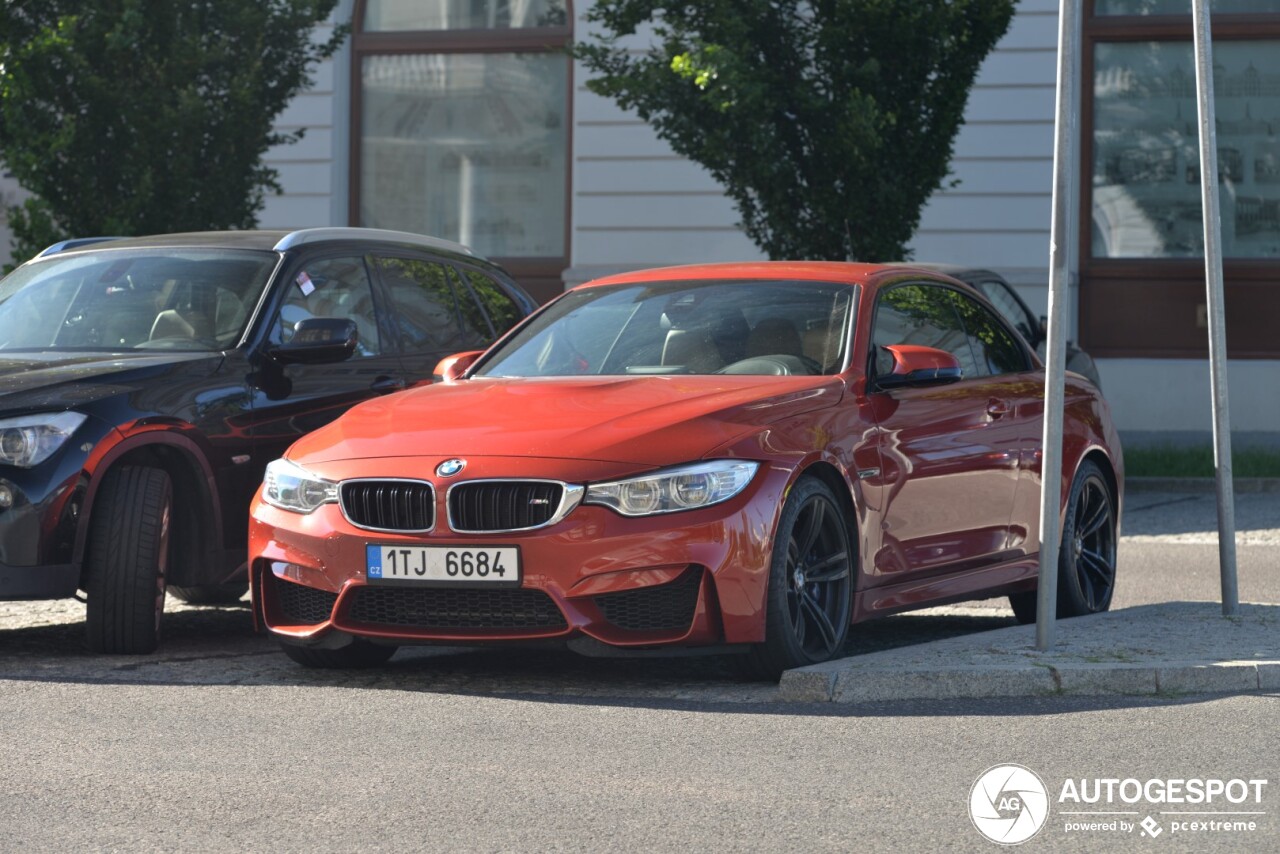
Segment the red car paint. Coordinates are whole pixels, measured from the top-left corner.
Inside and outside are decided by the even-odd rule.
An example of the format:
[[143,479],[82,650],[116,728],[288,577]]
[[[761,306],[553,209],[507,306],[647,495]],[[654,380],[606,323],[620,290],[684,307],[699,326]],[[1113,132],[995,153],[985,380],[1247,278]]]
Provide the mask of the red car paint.
[[[986,302],[969,288],[934,272],[876,265],[789,262],[698,266],[645,271],[596,280],[579,289],[610,288],[654,282],[765,280],[840,283],[853,289],[856,311],[845,367],[830,375],[626,375],[519,378],[462,377],[448,370],[443,382],[364,403],[290,447],[287,458],[330,482],[358,478],[413,478],[434,483],[436,526],[430,533],[376,533],[352,526],[336,503],[303,515],[255,499],[250,527],[250,565],[256,617],[289,643],[332,643],[343,635],[399,643],[508,641],[516,639],[589,637],[616,646],[743,644],[765,640],[765,596],[776,527],[788,492],[802,476],[822,476],[847,498],[855,552],[853,622],[919,607],[1034,589],[1037,558],[1043,368],[1028,349],[1026,371],[949,384],[879,391],[868,387],[871,326],[879,290],[905,281],[941,284]],[[366,585],[365,545],[402,543],[517,546],[524,564],[523,588],[544,591],[565,619],[559,628],[508,629],[479,626],[449,629],[356,622],[349,613],[354,594]],[[447,523],[446,489],[451,483],[496,478],[548,479],[577,485],[613,481],[699,460],[736,459],[761,463],[749,485],[724,504],[637,519],[603,506],[581,504],[558,523],[538,530],[490,534],[454,534]],[[1066,398],[1063,498],[1086,455],[1097,461],[1109,477],[1118,519],[1123,480],[1119,446],[1106,403],[1091,384],[1069,375]],[[689,582],[698,572],[696,607],[687,625],[659,630],[626,630],[605,618],[595,596]],[[338,595],[326,619],[300,622],[281,611],[278,589],[284,583]],[[453,457],[467,461],[462,474],[442,479],[436,466]]]

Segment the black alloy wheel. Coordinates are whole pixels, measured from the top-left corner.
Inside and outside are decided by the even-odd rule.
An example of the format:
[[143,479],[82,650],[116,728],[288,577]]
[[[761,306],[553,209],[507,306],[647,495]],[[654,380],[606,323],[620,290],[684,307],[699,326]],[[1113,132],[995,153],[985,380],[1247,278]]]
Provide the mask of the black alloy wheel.
[[776,679],[787,669],[828,660],[842,652],[848,634],[851,615],[854,558],[847,525],[838,500],[824,483],[814,478],[803,478],[795,484],[783,509],[775,539],[766,604],[766,639],[749,654],[749,672],[756,677]]
[[1070,510],[1064,526],[1059,565],[1060,584],[1058,608],[1059,616],[1068,617],[1108,611],[1114,590],[1117,552],[1116,516],[1110,490],[1097,465],[1087,460],[1077,473],[1069,498]]
[[[1103,612],[1109,609],[1115,587],[1117,560],[1117,516],[1111,490],[1098,465],[1087,459],[1076,473],[1068,498],[1067,512],[1059,551],[1057,617],[1065,618]],[[1025,624],[1036,620],[1037,592],[1033,590],[1009,596],[1017,621]]]

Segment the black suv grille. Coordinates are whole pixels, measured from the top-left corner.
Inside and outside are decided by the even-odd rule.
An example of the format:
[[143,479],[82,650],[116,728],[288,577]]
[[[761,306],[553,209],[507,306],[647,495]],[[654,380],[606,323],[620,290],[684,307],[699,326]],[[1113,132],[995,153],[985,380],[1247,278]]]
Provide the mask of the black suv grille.
[[687,629],[691,623],[695,612],[702,570],[688,571],[676,581],[661,585],[597,596],[592,599],[607,621],[620,628],[633,631]]
[[367,624],[400,626],[427,629],[562,629],[567,627],[563,615],[545,591],[530,589],[488,589],[450,588],[410,589],[403,587],[362,587],[353,591],[348,617],[351,621]]
[[424,531],[432,528],[434,523],[434,490],[429,483],[418,481],[392,480],[363,480],[344,482],[341,487],[341,501],[343,512],[352,523],[360,527],[394,531]]
[[510,531],[538,527],[551,520],[559,507],[562,499],[563,488],[559,483],[513,480],[509,481],[488,481],[457,484],[449,492],[449,503],[451,526],[455,531],[468,532]]
[[282,580],[277,580],[274,586],[281,613],[289,620],[298,625],[312,625],[327,621],[330,617],[337,598],[337,594]]

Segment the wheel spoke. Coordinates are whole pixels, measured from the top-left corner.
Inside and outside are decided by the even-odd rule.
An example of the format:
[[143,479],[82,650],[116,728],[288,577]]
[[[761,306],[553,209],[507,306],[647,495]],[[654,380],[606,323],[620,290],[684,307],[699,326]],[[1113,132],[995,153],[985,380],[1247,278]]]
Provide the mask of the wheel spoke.
[[1081,554],[1081,562],[1083,566],[1100,580],[1109,584],[1112,579],[1114,571],[1109,561],[1102,554],[1085,549]]
[[827,583],[839,580],[848,576],[849,572],[847,557],[847,552],[842,551],[816,562],[806,570],[806,579],[811,582],[820,583]]
[[1096,495],[1097,499],[1095,503],[1089,502],[1085,504],[1086,509],[1092,503],[1094,504],[1092,512],[1086,514],[1082,513],[1085,518],[1077,527],[1080,536],[1086,538],[1096,534],[1106,523],[1109,519],[1108,504],[1104,496],[1095,490],[1090,490],[1090,495]]
[[812,622],[821,637],[824,651],[834,651],[836,636],[836,630],[828,616],[819,604],[807,591],[803,591],[800,599],[802,608],[809,618],[808,622]]
[[802,535],[796,540],[798,553],[802,561],[809,554],[814,547],[821,533],[825,515],[825,502],[816,498],[809,502],[806,523]]

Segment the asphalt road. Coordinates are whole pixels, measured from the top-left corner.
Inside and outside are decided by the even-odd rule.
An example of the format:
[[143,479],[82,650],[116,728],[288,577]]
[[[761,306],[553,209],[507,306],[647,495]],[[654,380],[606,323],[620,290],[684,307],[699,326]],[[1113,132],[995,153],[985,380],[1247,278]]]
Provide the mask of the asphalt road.
[[[0,721],[5,753],[0,775],[0,851],[128,850],[994,850],[967,818],[968,792],[984,768],[1015,762],[1037,771],[1051,792],[1051,817],[1027,850],[1110,850],[1142,844],[1174,850],[1280,850],[1280,697],[998,701],[842,707],[774,705],[771,686],[741,683],[726,658],[593,660],[556,650],[405,650],[382,670],[359,674],[306,672],[249,631],[246,609],[172,609],[161,654],[147,657],[91,657],[82,651],[82,610],[73,603],[0,603]],[[1066,778],[1268,778],[1255,832],[1175,834],[1159,807],[1143,810],[1164,824],[1155,841],[1132,831],[1067,832],[1057,794]],[[1218,595],[1212,501],[1132,498],[1128,508],[1116,606]],[[1011,619],[1000,601],[891,619],[858,628],[851,653],[1005,626]],[[1280,602],[1277,496],[1242,496],[1241,592],[1246,600]]]

